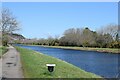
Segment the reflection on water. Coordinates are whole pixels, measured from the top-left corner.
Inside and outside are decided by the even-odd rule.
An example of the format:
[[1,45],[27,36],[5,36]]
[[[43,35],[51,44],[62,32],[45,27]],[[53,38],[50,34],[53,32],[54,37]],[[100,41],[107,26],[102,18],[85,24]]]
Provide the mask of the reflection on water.
[[[107,78],[114,78],[119,76],[120,78],[119,71],[120,73],[120,68],[118,72],[118,56],[120,60],[120,53],[119,55],[117,54],[102,53],[98,52],[88,51],[72,50],[64,49],[48,48],[43,47],[39,46],[35,46],[19,45],[18,44],[15,46],[19,46],[25,48],[34,50],[48,55],[61,59],[74,65],[81,68],[81,69],[85,69],[83,70],[94,73],[98,75],[103,76]],[[120,67],[120,62],[119,65]]]

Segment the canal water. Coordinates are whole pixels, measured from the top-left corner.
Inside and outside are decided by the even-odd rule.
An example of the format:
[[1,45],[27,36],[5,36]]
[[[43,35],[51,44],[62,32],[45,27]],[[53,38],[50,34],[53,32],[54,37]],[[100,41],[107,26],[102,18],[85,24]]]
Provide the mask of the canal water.
[[17,44],[16,46],[18,46],[23,48],[32,49],[32,50],[40,52],[44,54],[58,58],[74,65],[88,72],[91,72],[106,78],[113,78],[120,77],[120,71],[119,73],[120,69],[119,71],[120,67],[119,61],[120,57],[120,54],[102,53],[104,52],[100,53],[102,52],[88,51],[74,50],[68,49],[64,49],[52,48],[48,48],[40,46],[35,46],[21,45]]

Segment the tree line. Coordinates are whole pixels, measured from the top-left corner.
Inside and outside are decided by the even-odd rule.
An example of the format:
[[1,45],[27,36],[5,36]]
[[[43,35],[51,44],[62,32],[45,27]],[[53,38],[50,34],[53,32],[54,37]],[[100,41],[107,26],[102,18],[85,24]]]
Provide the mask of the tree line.
[[118,31],[118,26],[114,24],[110,24],[106,26],[105,25],[104,29],[100,29],[99,31],[93,31],[88,28],[89,27],[83,28],[71,28],[64,31],[63,36],[59,38],[55,37],[56,38],[50,37],[49,37],[46,39],[31,39],[24,41],[26,40],[22,41],[19,41],[25,44],[40,45],[56,46],[72,46],[87,47],[92,47],[107,48],[120,48],[120,41]]

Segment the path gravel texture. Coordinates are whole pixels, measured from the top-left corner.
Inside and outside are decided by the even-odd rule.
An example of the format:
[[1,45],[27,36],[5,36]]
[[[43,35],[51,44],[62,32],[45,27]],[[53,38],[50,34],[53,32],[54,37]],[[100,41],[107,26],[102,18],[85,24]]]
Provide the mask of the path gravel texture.
[[20,55],[18,51],[17,53],[17,51],[14,47],[10,46],[9,46],[8,50],[9,49],[7,53],[5,53],[5,54],[2,58],[1,60],[0,58],[0,69],[1,67],[0,72],[0,79],[1,77],[4,78],[24,78],[22,70],[22,66],[20,60]]

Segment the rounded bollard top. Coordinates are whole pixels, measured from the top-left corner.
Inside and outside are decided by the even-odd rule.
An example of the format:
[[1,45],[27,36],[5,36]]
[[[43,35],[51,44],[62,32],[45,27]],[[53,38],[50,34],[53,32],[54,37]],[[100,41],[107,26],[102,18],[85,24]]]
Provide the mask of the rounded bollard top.
[[46,66],[57,66],[54,64],[46,64]]

